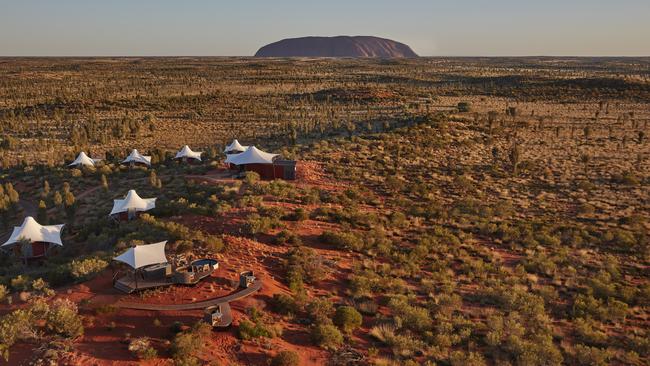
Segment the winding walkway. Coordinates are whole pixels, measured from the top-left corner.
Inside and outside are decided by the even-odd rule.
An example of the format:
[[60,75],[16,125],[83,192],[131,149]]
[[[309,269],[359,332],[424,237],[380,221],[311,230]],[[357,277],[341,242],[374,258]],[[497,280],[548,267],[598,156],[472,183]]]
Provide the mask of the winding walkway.
[[258,279],[249,287],[240,291],[224,296],[202,301],[182,304],[151,304],[132,302],[119,302],[115,304],[116,307],[123,308],[141,310],[168,311],[193,310],[202,309],[238,300],[248,296],[260,290],[262,286],[262,280]]

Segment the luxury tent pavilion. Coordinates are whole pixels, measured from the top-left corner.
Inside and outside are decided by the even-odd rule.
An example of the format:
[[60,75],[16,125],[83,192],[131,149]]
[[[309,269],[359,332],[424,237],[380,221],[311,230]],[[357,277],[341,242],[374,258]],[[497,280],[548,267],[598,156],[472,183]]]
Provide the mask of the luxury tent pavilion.
[[225,161],[232,168],[239,169],[243,171],[253,171],[258,173],[262,179],[266,180],[279,178],[291,180],[295,178],[295,170],[296,162],[287,160],[278,159],[279,155],[265,152],[253,146],[249,146],[244,152],[237,154],[229,154]]
[[[10,237],[0,248],[5,249],[12,249],[25,260],[45,257],[53,247],[63,245],[61,239],[61,231],[65,224],[55,225],[40,225],[33,217],[29,216],[24,219],[21,226],[15,226]],[[30,245],[18,245],[22,243]]]
[[237,139],[234,139],[231,143],[231,144],[227,146],[224,150],[225,155],[226,154],[236,154],[241,153],[247,150],[249,146],[245,146],[241,145]]
[[201,161],[201,158],[202,152],[195,152],[190,149],[188,145],[185,145],[181,150],[176,153],[175,158],[176,159],[180,159],[184,161],[188,161],[192,160]]
[[90,158],[85,152],[81,151],[78,155],[74,161],[67,166],[78,166],[93,167],[102,159],[98,159]]
[[144,212],[155,208],[156,198],[142,198],[137,194],[135,190],[129,190],[124,199],[115,199],[114,202],[113,207],[109,215],[115,219],[124,221],[136,218],[139,212]]
[[151,156],[145,156],[139,153],[137,149],[133,149],[129,155],[126,159],[122,161],[122,163],[127,164],[142,164],[147,166],[151,166]]

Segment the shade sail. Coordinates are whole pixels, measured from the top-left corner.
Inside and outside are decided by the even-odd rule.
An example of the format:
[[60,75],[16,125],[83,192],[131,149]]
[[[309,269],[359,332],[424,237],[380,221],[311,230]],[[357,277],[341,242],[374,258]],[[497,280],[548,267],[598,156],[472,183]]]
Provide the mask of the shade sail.
[[167,259],[165,253],[165,246],[167,241],[157,243],[144,245],[138,245],[129,249],[120,255],[114,258],[113,259],[127,264],[135,269],[154,264],[167,263]]
[[224,153],[228,154],[229,153],[233,153],[244,152],[250,146],[245,146],[241,145],[237,139],[234,139],[231,144],[226,147],[224,151]]
[[98,162],[102,160],[100,159],[94,159],[89,157],[86,153],[82,151],[82,152],[79,153],[77,157],[73,162],[68,165],[71,166],[76,166],[80,165],[85,166],[94,166]]
[[258,149],[254,146],[250,146],[247,150],[240,154],[230,155],[226,158],[225,162],[236,165],[255,164],[272,164],[274,158],[278,156],[278,154],[274,154],[268,153]]
[[147,211],[155,208],[156,198],[149,198],[143,199],[137,194],[135,190],[129,190],[125,198],[120,200],[115,198],[113,208],[110,214],[111,215],[117,214],[123,212],[128,212],[129,210],[142,211]]
[[190,149],[188,145],[185,145],[175,156],[176,159],[185,158],[191,158],[196,159],[200,161],[201,159],[202,152],[195,152]]
[[27,239],[30,242],[45,242],[63,246],[62,245],[61,236],[61,231],[65,224],[55,225],[49,225],[45,226],[41,225],[32,217],[28,216],[24,220],[21,226],[15,226],[10,237],[2,246],[10,245]]
[[151,156],[145,156],[139,153],[137,149],[133,149],[129,156],[122,162],[125,163],[140,163],[148,165],[151,165]]

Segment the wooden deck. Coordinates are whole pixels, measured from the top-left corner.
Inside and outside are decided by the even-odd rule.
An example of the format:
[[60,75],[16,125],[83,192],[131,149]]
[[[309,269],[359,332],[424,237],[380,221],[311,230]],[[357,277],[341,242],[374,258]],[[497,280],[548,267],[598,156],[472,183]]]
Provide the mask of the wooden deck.
[[133,276],[128,275],[116,280],[114,287],[115,287],[121,291],[128,293],[131,293],[137,290],[141,290],[172,285],[174,283],[172,278],[150,279],[146,279],[138,278],[136,287],[136,282]]
[[115,281],[114,287],[123,292],[128,293],[132,293],[137,290],[143,290],[160,287],[168,286],[176,284],[189,285],[194,285],[205,278],[210,276],[215,270],[209,271],[196,272],[192,281],[186,281],[178,282],[174,276],[163,278],[150,279],[139,277],[136,284],[134,276],[130,274],[120,278]]
[[202,301],[182,304],[151,304],[128,302],[118,302],[115,306],[123,308],[142,310],[167,311],[189,310],[204,309],[208,307],[222,304],[232,302],[248,296],[260,290],[262,286],[262,281],[259,279],[249,286],[249,287],[225,296]]

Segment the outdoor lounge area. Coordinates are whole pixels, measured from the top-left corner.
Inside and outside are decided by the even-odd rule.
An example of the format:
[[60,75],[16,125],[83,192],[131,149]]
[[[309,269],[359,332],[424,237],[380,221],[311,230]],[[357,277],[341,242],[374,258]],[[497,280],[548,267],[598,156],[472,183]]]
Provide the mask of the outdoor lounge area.
[[116,271],[113,278],[115,288],[126,293],[131,293],[135,291],[177,284],[188,285],[193,285],[212,274],[218,267],[218,261],[211,259],[199,259],[188,265],[174,267],[166,258],[165,249],[166,241],[157,243],[137,246],[130,248],[122,254],[114,258],[114,261],[127,264],[131,270],[123,271]]

